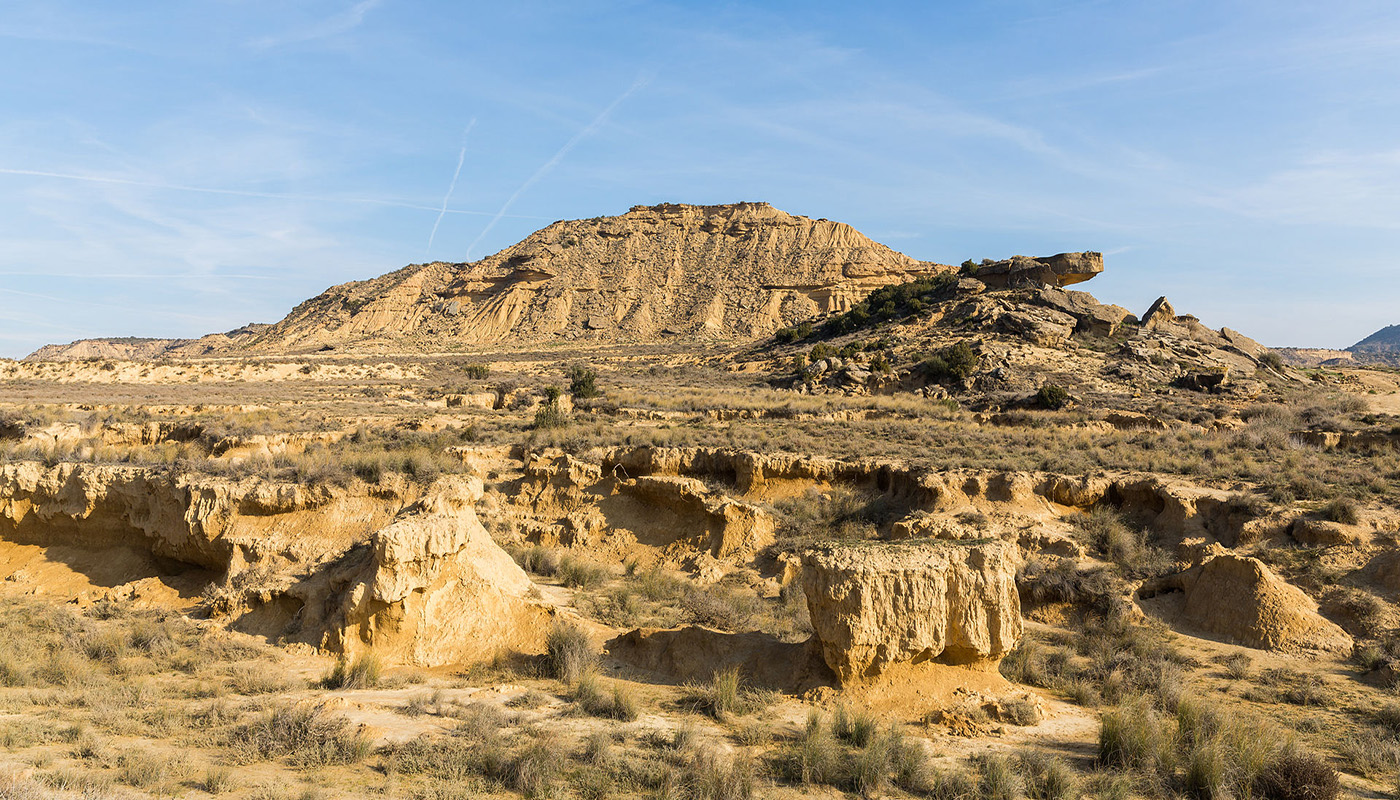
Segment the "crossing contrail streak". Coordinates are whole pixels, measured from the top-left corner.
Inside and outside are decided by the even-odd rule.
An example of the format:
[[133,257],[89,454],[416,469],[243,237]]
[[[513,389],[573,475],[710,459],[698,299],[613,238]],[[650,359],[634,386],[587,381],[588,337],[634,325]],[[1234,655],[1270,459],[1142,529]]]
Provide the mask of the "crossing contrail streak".
[[537,169],[507,200],[472,243],[468,246],[465,258],[470,261],[471,253],[479,242],[489,233],[519,197],[532,186],[544,177],[584,138],[597,130],[617,107],[645,85],[650,79],[646,76],[640,76],[631,86],[570,139],[546,162]]
[[476,124],[476,119],[472,118],[462,136],[462,145],[456,167],[447,191],[443,199],[440,210],[431,230],[425,250],[425,260],[431,249],[436,233],[447,211],[447,207],[454,190],[464,162],[467,138]]
[[[385,199],[344,196],[324,196],[215,188],[88,174],[9,168],[0,166],[0,174],[50,178],[95,183],[133,186],[175,191],[228,196],[331,203],[366,204],[452,214],[483,216],[494,216],[493,212],[461,209],[448,209],[444,212],[440,207]],[[536,216],[506,215],[508,216],[540,220],[548,218]]]

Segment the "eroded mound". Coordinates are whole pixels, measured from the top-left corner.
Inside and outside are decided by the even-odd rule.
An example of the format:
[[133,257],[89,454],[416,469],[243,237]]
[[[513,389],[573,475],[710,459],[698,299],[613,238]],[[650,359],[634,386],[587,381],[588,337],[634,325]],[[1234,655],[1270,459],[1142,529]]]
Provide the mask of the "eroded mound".
[[1166,612],[1175,622],[1234,643],[1261,649],[1282,650],[1318,650],[1350,652],[1352,640],[1342,629],[1319,614],[1317,603],[1298,589],[1278,577],[1257,559],[1226,553],[1185,571],[1148,582],[1139,592],[1140,597],[1151,599],[1166,593],[1179,592],[1183,594],[1179,609]]

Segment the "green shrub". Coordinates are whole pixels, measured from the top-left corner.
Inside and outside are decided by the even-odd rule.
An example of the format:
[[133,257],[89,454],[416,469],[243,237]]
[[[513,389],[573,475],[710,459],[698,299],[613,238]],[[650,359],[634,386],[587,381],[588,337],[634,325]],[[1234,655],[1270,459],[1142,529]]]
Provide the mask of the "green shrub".
[[596,371],[582,365],[573,365],[565,372],[570,381],[569,390],[570,394],[577,398],[586,399],[598,397],[601,393],[596,384],[598,375]]
[[919,369],[928,380],[940,382],[950,380],[964,380],[975,374],[980,365],[980,357],[967,341],[960,341],[938,351],[920,364]]
[[556,400],[552,400],[541,405],[536,411],[533,423],[533,429],[540,430],[560,429],[568,427],[572,420],[571,415],[562,408]]
[[791,327],[780,329],[775,334],[775,339],[781,343],[792,343],[809,337],[813,332],[814,328],[812,322],[808,321]]
[[470,364],[463,366],[462,371],[467,378],[480,380],[488,377],[490,370],[488,365],[480,364]]
[[957,281],[957,275],[949,273],[919,278],[912,282],[885,286],[877,289],[845,313],[829,319],[821,327],[821,335],[827,338],[853,332],[869,326],[917,314],[929,305],[949,296]]
[[1038,406],[1045,409],[1058,410],[1064,407],[1069,402],[1069,391],[1062,386],[1054,384],[1047,384],[1038,389],[1035,399]]

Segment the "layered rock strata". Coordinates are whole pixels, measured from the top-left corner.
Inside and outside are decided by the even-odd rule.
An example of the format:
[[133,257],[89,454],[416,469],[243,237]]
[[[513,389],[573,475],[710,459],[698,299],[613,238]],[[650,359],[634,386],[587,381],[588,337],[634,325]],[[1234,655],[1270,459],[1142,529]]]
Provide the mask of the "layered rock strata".
[[894,545],[858,544],[826,544],[803,553],[803,585],[815,634],[825,660],[844,685],[874,677],[893,664],[932,661],[954,664],[966,664],[999,659],[1013,648],[1023,632],[1015,580],[1017,560],[1014,545],[1002,542],[959,543],[922,542]]

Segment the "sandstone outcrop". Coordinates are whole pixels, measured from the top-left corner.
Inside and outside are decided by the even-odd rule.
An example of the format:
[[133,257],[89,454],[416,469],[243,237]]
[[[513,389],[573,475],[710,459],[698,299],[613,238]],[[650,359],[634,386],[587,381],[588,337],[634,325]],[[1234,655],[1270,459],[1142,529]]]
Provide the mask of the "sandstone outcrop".
[[844,684],[874,677],[892,664],[931,661],[964,665],[999,659],[1013,648],[1023,631],[1015,579],[1015,546],[1001,542],[966,544],[939,541],[887,545],[834,543],[815,547],[803,553],[803,582],[813,627],[825,661]]
[[1277,576],[1257,559],[1225,553],[1182,572],[1147,582],[1138,592],[1140,598],[1149,599],[1173,592],[1183,593],[1179,610],[1171,612],[1172,621],[1236,644],[1262,649],[1291,651],[1312,650],[1348,652],[1352,645],[1351,638],[1339,627],[1321,616],[1316,603],[1300,590]]
[[791,215],[762,202],[709,206],[669,204],[635,207],[621,216],[557,222],[496,254],[472,263],[413,265],[369,281],[343,284],[301,304],[249,344],[251,350],[263,352],[348,345],[369,348],[393,343],[440,351],[446,344],[564,340],[646,343],[679,336],[732,340],[754,339],[822,313],[845,310],[878,287],[953,268],[915,260],[869,239],[846,224]]
[[1045,257],[1014,256],[1006,260],[983,264],[972,269],[971,276],[989,286],[996,288],[1010,288],[1039,285],[1061,287],[1089,280],[1103,271],[1103,260],[1101,252],[1074,252]]
[[319,647],[351,656],[370,651],[389,663],[436,666],[486,660],[508,651],[539,651],[548,628],[549,608],[531,597],[535,587],[514,560],[492,541],[471,507],[481,496],[481,482],[453,479],[440,482],[433,494],[406,511],[334,565],[289,588],[288,593],[303,604],[293,624],[301,638],[319,637]]
[[0,540],[95,553],[143,552],[163,561],[170,576],[190,572],[224,577],[211,592],[211,610],[241,630],[352,654],[372,649],[388,662],[433,665],[493,657],[503,646],[529,650],[541,641],[545,609],[529,599],[531,582],[481,527],[471,507],[481,493],[480,483],[452,477],[423,488],[406,482],[315,488],[254,478],[234,480],[154,468],[20,462],[0,466]]
[[[646,446],[605,450],[602,460],[603,469],[629,475],[665,475],[712,478],[734,485],[741,496],[764,497],[769,485],[795,481],[846,485],[877,492],[912,510],[952,512],[981,504],[1008,503],[1026,510],[1054,511],[1051,505],[1086,510],[1103,503],[1144,522],[1168,540],[1205,536],[1231,547],[1238,543],[1244,526],[1255,516],[1232,493],[1152,476],[1134,475],[1099,475],[1071,476],[1043,473],[960,470],[938,471],[914,468],[895,462],[875,460],[845,460],[780,453],[768,454],[716,448],[666,448]],[[926,522],[901,526],[899,537],[927,528]]]

